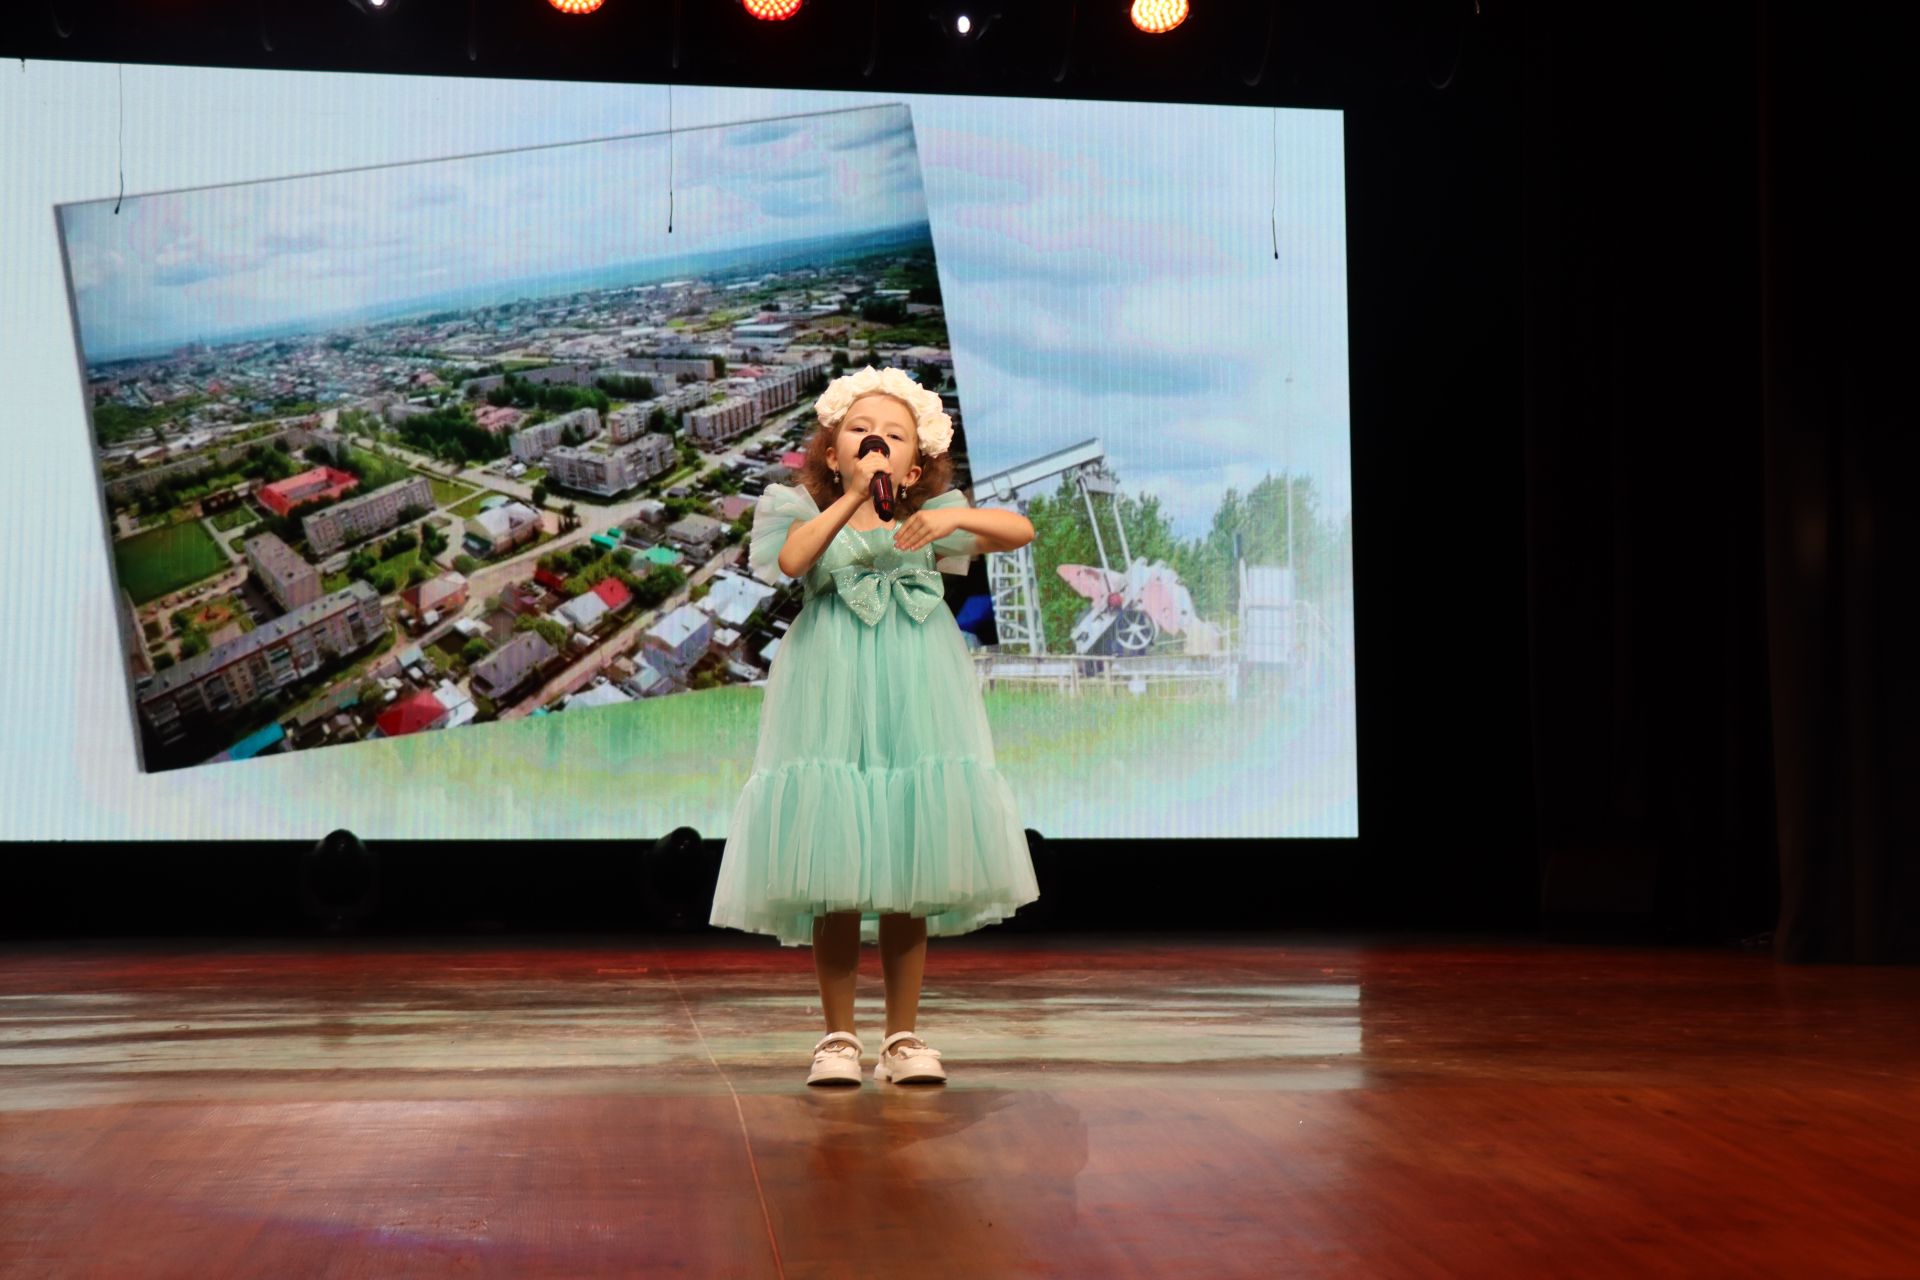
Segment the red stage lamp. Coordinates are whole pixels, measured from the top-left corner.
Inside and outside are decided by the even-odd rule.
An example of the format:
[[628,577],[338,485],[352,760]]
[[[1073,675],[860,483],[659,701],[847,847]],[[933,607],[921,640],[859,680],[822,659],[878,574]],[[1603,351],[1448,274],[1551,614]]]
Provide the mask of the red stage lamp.
[[794,15],[801,6],[802,0],[741,0],[742,5],[752,17],[764,20],[783,20]]
[[549,0],[553,7],[562,12],[569,14],[581,14],[593,12],[602,6],[603,0]]
[[1188,17],[1189,7],[1187,0],[1133,0],[1131,8],[1131,20],[1139,30],[1152,34],[1162,34],[1180,25]]

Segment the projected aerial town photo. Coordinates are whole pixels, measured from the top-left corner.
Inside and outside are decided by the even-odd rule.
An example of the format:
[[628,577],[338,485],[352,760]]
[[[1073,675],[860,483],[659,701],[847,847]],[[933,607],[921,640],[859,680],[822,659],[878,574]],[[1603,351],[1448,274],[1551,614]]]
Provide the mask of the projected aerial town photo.
[[[144,768],[150,771],[573,710],[763,679],[785,624],[775,604],[794,584],[759,581],[745,569],[744,544],[757,494],[796,479],[816,397],[832,375],[868,364],[905,368],[960,416],[910,114],[899,105],[675,132],[681,221],[727,228],[695,252],[666,250],[667,135],[146,196],[62,206],[60,212]],[[659,202],[625,195],[658,175]]]

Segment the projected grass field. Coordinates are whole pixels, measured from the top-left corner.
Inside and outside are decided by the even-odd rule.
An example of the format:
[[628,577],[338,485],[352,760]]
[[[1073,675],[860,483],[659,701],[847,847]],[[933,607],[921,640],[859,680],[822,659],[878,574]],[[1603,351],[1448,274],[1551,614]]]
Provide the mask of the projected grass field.
[[228,564],[217,543],[198,520],[187,520],[149,530],[116,542],[113,549],[119,578],[136,605],[145,603],[219,572]]

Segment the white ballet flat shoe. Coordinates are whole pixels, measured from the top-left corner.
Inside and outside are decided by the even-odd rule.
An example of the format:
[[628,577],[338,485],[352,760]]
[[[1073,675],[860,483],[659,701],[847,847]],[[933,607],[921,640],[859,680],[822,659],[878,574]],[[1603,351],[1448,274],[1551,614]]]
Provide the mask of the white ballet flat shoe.
[[861,1059],[863,1046],[857,1035],[849,1032],[829,1032],[814,1048],[812,1068],[807,1081],[808,1085],[848,1085],[859,1086],[862,1082]]
[[873,1074],[876,1082],[911,1083],[944,1083],[948,1076],[940,1061],[940,1052],[930,1047],[913,1031],[903,1031],[887,1036]]

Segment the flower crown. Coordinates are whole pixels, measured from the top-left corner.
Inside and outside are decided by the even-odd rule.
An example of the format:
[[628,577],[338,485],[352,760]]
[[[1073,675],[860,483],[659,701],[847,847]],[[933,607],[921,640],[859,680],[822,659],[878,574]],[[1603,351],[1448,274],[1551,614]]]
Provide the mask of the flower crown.
[[891,367],[877,370],[870,365],[832,380],[815,402],[815,411],[819,422],[830,429],[837,427],[856,399],[864,395],[879,393],[892,396],[906,403],[915,416],[919,448],[922,456],[935,456],[944,453],[950,445],[953,432],[951,417],[943,411],[937,394],[922,387],[902,370]]

